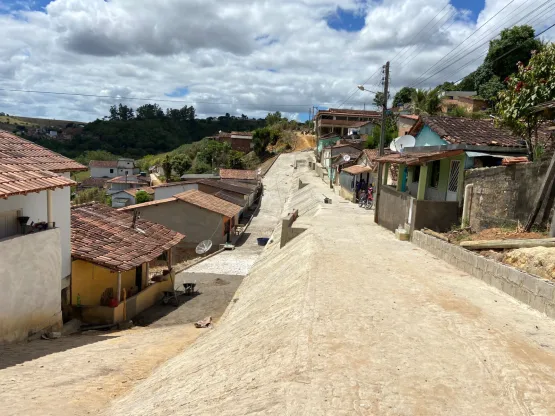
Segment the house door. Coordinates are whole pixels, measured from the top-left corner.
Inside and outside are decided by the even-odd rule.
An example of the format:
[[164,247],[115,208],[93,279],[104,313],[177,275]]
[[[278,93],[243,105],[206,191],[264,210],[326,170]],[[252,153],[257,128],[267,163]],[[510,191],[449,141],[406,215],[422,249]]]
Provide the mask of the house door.
[[459,177],[461,166],[461,161],[457,160],[452,160],[451,162],[450,169],[448,187],[446,197],[446,201],[457,201],[458,197]]
[[17,218],[19,216],[19,212],[16,210],[5,212],[0,213],[0,239],[10,237],[19,234],[20,228]]

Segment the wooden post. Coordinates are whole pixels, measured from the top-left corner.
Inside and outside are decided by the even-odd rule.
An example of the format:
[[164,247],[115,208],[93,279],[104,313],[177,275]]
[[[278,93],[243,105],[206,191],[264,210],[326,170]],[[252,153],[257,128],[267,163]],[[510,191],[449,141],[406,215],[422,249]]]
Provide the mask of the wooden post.
[[168,270],[172,270],[172,248],[170,248],[167,252],[167,258],[168,266]]
[[121,285],[122,287],[121,273],[122,272],[118,271],[117,278],[117,297],[118,305],[121,300]]
[[424,200],[425,198],[425,193],[427,185],[428,179],[428,165],[426,164],[422,166],[421,165],[420,171],[418,187],[417,200]]
[[[525,231],[528,232],[530,231],[534,223],[544,201],[547,196],[551,194],[552,189],[555,176],[555,153],[554,153],[544,179],[534,203],[534,207],[525,225]],[[546,209],[550,209],[552,207],[546,207]]]

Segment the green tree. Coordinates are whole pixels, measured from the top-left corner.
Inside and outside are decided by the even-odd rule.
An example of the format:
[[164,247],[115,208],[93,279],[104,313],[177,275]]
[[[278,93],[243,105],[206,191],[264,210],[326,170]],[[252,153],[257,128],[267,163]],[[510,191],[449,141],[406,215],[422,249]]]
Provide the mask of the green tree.
[[173,170],[180,176],[184,175],[192,166],[192,162],[188,156],[184,154],[179,154],[172,157],[171,162]]
[[475,72],[472,72],[462,79],[462,80],[458,85],[458,90],[463,91],[474,91],[475,85]]
[[93,150],[91,151],[86,151],[82,154],[75,158],[76,161],[84,165],[88,165],[91,160],[105,161],[118,160],[119,157],[109,152],[102,150]]
[[393,106],[396,107],[401,106],[401,105],[410,103],[412,98],[412,94],[415,89],[410,87],[402,87],[395,95],[393,101]]
[[441,111],[441,100],[437,88],[430,90],[417,90],[413,91],[412,98],[412,103],[415,114],[423,114],[432,115],[436,114]]
[[382,108],[384,105],[385,101],[384,97],[385,97],[383,92],[377,92],[374,97],[373,102],[373,103],[378,109],[382,109]]
[[457,91],[458,89],[457,85],[456,85],[452,82],[444,82],[444,83],[438,86],[437,89],[440,91],[445,91],[443,92],[452,91]]
[[[388,116],[386,119],[386,127],[384,144],[387,148],[391,141],[398,137],[398,132],[396,118],[393,116]],[[379,146],[381,134],[381,126],[374,126],[376,127],[372,130],[372,134],[368,137],[366,144],[366,148],[376,148]]]
[[172,162],[169,155],[166,155],[162,163],[162,168],[167,179],[170,179],[172,174]]
[[498,99],[499,92],[505,89],[505,86],[498,77],[494,75],[491,79],[486,82],[479,87],[478,92],[479,96],[483,98],[488,102],[490,106],[495,105]]
[[153,198],[145,191],[143,190],[141,190],[137,192],[135,196],[135,202],[136,204],[140,204],[146,202],[152,201]]
[[521,62],[526,66],[530,59],[534,50],[538,51],[542,49],[542,44],[540,40],[536,39],[534,29],[530,26],[524,25],[522,26],[516,26],[503,30],[499,39],[495,39],[490,42],[488,53],[485,59],[484,63],[490,63],[494,75],[497,75],[500,79],[504,79],[516,70],[516,63]]
[[537,134],[539,124],[543,117],[542,113],[534,111],[533,107],[548,101],[555,100],[555,51],[555,44],[551,43],[538,53],[533,53],[528,65],[519,62],[517,72],[506,79],[507,89],[499,93],[499,102],[497,108],[504,123],[512,129],[515,133],[525,138],[531,158],[536,153],[539,146]]
[[281,112],[277,111],[273,113],[269,113],[266,117],[266,126],[271,126],[275,124],[279,123],[284,120],[287,121],[287,119],[283,119],[282,116]]

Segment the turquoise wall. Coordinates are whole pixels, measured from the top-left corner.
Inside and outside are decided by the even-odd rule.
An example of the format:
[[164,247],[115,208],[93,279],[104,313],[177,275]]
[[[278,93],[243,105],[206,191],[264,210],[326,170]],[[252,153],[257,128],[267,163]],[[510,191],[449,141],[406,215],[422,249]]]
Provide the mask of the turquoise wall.
[[340,136],[339,135],[337,136],[331,137],[319,140],[318,143],[317,149],[318,153],[321,153],[324,147],[326,147],[332,145],[336,143],[340,140]]
[[428,126],[424,126],[420,132],[416,137],[416,142],[415,147],[428,146],[436,146],[449,144],[442,139],[441,139],[439,135],[431,130]]

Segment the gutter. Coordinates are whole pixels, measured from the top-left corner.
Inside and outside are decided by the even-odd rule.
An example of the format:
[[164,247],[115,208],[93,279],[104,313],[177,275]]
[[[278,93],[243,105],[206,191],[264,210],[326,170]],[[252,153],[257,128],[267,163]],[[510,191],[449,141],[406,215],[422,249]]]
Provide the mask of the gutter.
[[524,147],[513,147],[491,146],[481,146],[461,144],[450,144],[448,145],[429,146],[409,147],[403,148],[403,153],[433,152],[447,151],[450,150],[459,150],[505,154],[506,153],[513,153],[526,155],[528,150]]

